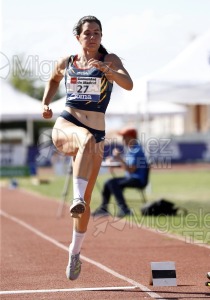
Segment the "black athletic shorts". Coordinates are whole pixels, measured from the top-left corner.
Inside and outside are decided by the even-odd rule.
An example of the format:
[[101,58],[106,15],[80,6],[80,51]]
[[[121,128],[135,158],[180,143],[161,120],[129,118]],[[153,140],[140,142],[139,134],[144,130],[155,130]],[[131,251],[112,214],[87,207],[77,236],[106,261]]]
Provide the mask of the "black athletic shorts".
[[66,120],[80,127],[86,128],[94,137],[96,141],[96,143],[98,143],[102,141],[104,141],[105,137],[105,131],[95,129],[87,126],[82,123],[78,120],[71,114],[67,111],[65,110],[64,109],[60,115],[62,117]]

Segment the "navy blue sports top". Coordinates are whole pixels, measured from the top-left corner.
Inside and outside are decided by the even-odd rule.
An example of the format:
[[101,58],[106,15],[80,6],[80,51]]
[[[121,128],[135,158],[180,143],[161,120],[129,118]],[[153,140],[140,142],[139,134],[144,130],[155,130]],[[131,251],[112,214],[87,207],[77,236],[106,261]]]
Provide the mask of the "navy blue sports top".
[[[68,62],[65,74],[66,98],[66,106],[82,110],[101,112],[105,113],[110,100],[113,84],[109,82],[103,72],[93,67],[88,69],[81,69],[77,67],[74,61],[75,56],[71,55]],[[104,61],[104,56],[102,56],[101,61]]]

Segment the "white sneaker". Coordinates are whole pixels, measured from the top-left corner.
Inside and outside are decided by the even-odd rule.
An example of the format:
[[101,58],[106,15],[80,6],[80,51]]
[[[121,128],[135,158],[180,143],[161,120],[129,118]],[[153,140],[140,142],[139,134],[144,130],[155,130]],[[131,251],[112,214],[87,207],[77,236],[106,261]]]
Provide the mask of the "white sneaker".
[[75,280],[79,277],[81,270],[81,266],[82,262],[80,260],[80,253],[79,253],[75,255],[73,255],[72,253],[70,262],[67,266],[66,271],[66,275],[69,280]]
[[74,199],[72,205],[70,207],[70,212],[72,217],[74,218],[78,218],[80,217],[79,215],[85,212],[86,207],[86,203],[83,199],[79,198],[75,198],[77,199]]

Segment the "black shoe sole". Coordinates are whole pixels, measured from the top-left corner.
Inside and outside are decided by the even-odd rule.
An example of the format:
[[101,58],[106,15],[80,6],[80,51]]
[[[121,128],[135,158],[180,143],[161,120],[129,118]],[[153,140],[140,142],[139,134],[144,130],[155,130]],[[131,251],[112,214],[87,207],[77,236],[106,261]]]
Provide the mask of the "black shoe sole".
[[79,214],[84,213],[85,209],[85,205],[81,204],[76,204],[74,207],[70,208],[70,212],[73,213],[78,213]]
[[85,211],[85,205],[80,203],[76,204],[74,204],[76,205],[71,208],[70,209],[71,216],[74,218],[80,218],[80,215],[84,213]]

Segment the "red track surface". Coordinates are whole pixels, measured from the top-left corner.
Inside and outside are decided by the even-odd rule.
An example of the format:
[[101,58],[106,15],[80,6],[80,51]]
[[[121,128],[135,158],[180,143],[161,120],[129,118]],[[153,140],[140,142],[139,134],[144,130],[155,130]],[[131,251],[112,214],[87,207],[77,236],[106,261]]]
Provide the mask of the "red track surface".
[[[66,208],[64,217],[57,219],[58,202],[17,189],[11,190],[3,188],[1,192],[2,197],[1,234],[1,290],[9,293],[0,295],[0,299],[17,300],[28,299],[53,299],[57,300],[68,299],[95,299],[99,300],[108,299],[189,299],[210,299],[210,288],[205,286],[206,274],[210,269],[210,248],[188,243],[171,237],[166,234],[162,234],[138,227],[132,219],[128,222],[103,218],[95,220],[91,218],[87,235],[82,250],[82,272],[78,280],[72,282],[67,280],[65,276],[65,269],[68,258],[67,247],[70,242],[72,230],[72,221]],[[174,261],[176,265],[178,287],[156,287],[149,285],[150,271],[150,265],[151,261]],[[133,287],[138,285],[138,289],[124,289],[115,290],[114,287]],[[108,290],[81,290],[85,288],[105,288],[112,287]],[[11,292],[27,290],[19,295]],[[62,289],[71,289],[66,292]]]

